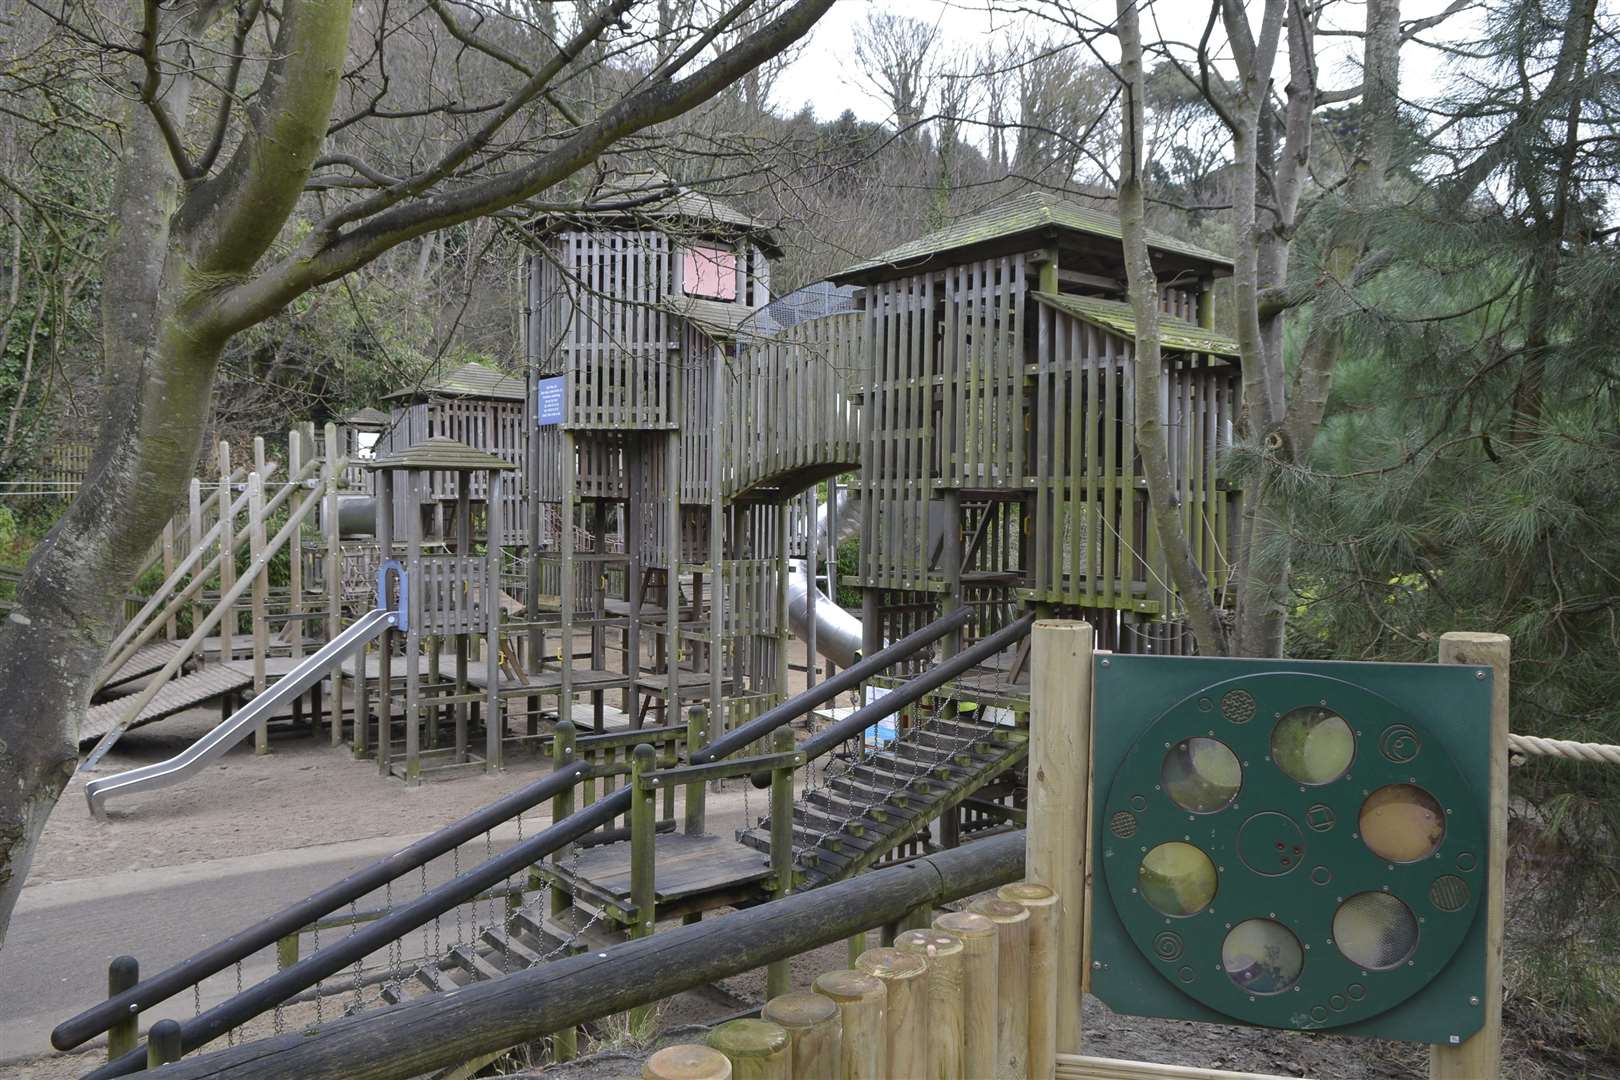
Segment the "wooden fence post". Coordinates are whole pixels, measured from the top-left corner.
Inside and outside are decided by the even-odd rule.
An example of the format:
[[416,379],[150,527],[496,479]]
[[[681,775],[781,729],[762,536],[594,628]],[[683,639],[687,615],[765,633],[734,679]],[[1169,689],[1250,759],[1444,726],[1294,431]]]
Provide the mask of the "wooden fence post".
[[927,1077],[928,1061],[929,994],[927,981],[928,963],[922,957],[890,948],[868,950],[858,961],[858,968],[884,982],[887,991],[886,1008],[886,1041],[887,1075],[893,1079]]
[[[250,558],[259,568],[254,576],[250,598],[253,683],[255,695],[263,694],[267,688],[266,659],[268,648],[267,615],[269,576],[268,561],[265,557],[266,539],[263,486],[263,474],[256,471],[248,476],[248,501]],[[268,714],[260,715],[255,727],[254,742],[255,754],[269,754]]]
[[977,901],[969,907],[972,912],[983,915],[995,924],[998,932],[997,1020],[998,1080],[1027,1080],[1028,1002],[1029,980],[1029,912],[1017,903],[991,898]]
[[[134,1050],[138,1044],[138,1014],[132,1013],[125,1018],[119,1020],[108,1029],[108,1060],[112,1061]],[[139,981],[139,965],[135,957],[125,955],[114,958],[108,965],[108,994],[111,998],[135,986]]]
[[900,951],[922,956],[928,963],[929,1004],[928,1033],[929,1060],[928,1073],[930,1080],[956,1080],[961,1077],[964,1048],[964,947],[961,938],[944,931],[929,929],[912,929],[897,936],[896,946]]
[[[220,563],[219,579],[221,597],[234,585],[236,576],[235,559],[235,518],[231,488],[231,453],[229,443],[221,440],[218,445],[219,482],[218,499],[221,528],[219,539]],[[236,613],[232,605],[225,605],[219,628],[219,658],[223,663],[234,659],[234,640],[237,627]]]
[[1091,945],[1085,931],[1089,893],[1086,871],[1091,750],[1093,627],[1082,621],[1040,620],[1033,627],[1026,872],[1027,881],[1049,886],[1058,896],[1056,1048],[1059,1053],[1081,1052],[1081,999]]
[[179,1023],[172,1019],[164,1019],[153,1024],[148,1033],[147,1064],[148,1069],[161,1065],[180,1061],[183,1053],[182,1032]]
[[722,1053],[709,1047],[689,1044],[682,1044],[663,1048],[649,1057],[641,1071],[642,1080],[731,1080],[734,1074],[730,1062]]
[[[324,540],[326,569],[327,641],[332,641],[341,633],[343,561],[339,523],[339,489],[341,477],[335,467],[338,457],[336,424],[325,424],[322,475],[327,514]],[[366,732],[368,695],[365,691],[368,646],[364,646],[354,653],[357,688],[353,732],[354,748],[357,755],[365,753],[367,742]],[[331,746],[341,743],[343,716],[343,679],[341,663],[335,663],[330,672],[332,691],[330,706],[332,711]]]
[[[656,769],[656,752],[651,745],[642,742],[633,749],[629,782],[631,793],[630,826],[631,834],[631,898],[635,913],[635,921],[630,930],[631,939],[646,937],[654,933],[656,921],[656,896],[655,885],[656,863],[656,790],[645,786],[642,777]],[[652,1007],[644,1006],[630,1011],[630,1029],[633,1034],[641,1032],[652,1013]]]
[[780,1025],[789,1035],[793,1080],[838,1080],[841,1057],[842,1028],[838,1006],[825,996],[807,992],[791,992],[769,1000],[761,1011],[761,1018]]
[[[572,764],[576,755],[574,726],[566,720],[555,724],[552,747],[554,771],[559,771]],[[577,1028],[571,1028],[554,1034],[554,1055],[557,1061],[568,1061],[577,1056]],[[553,918],[560,922],[566,917],[571,917],[572,896],[554,883],[549,890],[549,901]],[[560,822],[574,812],[574,792],[571,786],[553,797],[552,822]],[[559,866],[563,862],[568,849],[564,847],[551,856],[553,863]]]
[[852,968],[823,973],[814,980],[813,989],[839,1006],[842,1034],[838,1077],[842,1080],[885,1080],[887,1068],[886,1052],[886,989],[882,981],[867,973]]
[[759,1019],[740,1019],[721,1024],[711,1032],[708,1040],[710,1047],[723,1053],[731,1063],[733,1080],[789,1080],[792,1075],[789,1036],[779,1025]]
[[[771,830],[770,854],[775,896],[779,898],[791,892],[794,884],[793,821],[793,767],[774,768],[771,775],[770,798]],[[781,960],[767,966],[767,999],[786,993],[791,989],[791,960]],[[790,726],[784,725],[773,733],[773,749],[779,753],[790,753],[794,747],[794,737]]]
[[1000,899],[1019,904],[1029,913],[1029,962],[1027,1075],[1033,1080],[1053,1080],[1056,1066],[1057,968],[1058,963],[1059,899],[1048,886],[1025,882],[1003,886],[997,894]]
[[[705,828],[706,806],[706,784],[700,781],[686,785],[684,793],[684,832],[690,836],[702,835]],[[688,713],[686,746],[688,759],[708,742],[710,712],[707,706],[691,708]]]
[[1505,635],[1488,633],[1450,632],[1441,635],[1438,662],[1489,668],[1493,673],[1490,724],[1490,769],[1485,960],[1484,994],[1479,1006],[1483,1012],[1483,1027],[1457,1046],[1437,1045],[1431,1046],[1429,1080],[1469,1080],[1480,1077],[1495,1077],[1500,1073],[1502,1034],[1502,969],[1505,916],[1504,896],[1507,849],[1508,753],[1511,640]]
[[970,912],[946,912],[935,918],[934,928],[956,935],[963,942],[964,1018],[964,1040],[963,1075],[968,1080],[991,1080],[995,1075],[997,1058],[998,934],[996,926],[986,917]]

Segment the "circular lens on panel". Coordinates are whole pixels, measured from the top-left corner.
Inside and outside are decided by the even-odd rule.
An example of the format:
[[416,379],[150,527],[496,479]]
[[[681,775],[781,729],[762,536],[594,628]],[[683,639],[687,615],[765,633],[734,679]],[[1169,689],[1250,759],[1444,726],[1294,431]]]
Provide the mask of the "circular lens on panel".
[[1273,729],[1271,739],[1271,759],[1284,773],[1301,784],[1318,785],[1330,783],[1344,774],[1352,762],[1355,752],[1354,733],[1344,719],[1330,709],[1311,706],[1293,709],[1281,717]]
[[1339,906],[1334,915],[1332,926],[1334,942],[1347,959],[1365,969],[1385,970],[1399,966],[1411,957],[1418,944],[1419,924],[1411,909],[1396,896],[1383,892],[1364,892],[1350,897]]
[[1373,853],[1390,862],[1409,863],[1429,857],[1438,849],[1444,839],[1446,823],[1444,810],[1436,799],[1423,788],[1409,784],[1395,784],[1376,789],[1363,802],[1359,815],[1359,829],[1362,840]]
[[1155,847],[1144,855],[1138,871],[1138,890],[1147,903],[1163,914],[1177,917],[1193,915],[1209,905],[1217,892],[1217,871],[1212,861],[1202,850],[1191,844],[1180,842],[1168,842]]
[[1268,995],[1285,991],[1297,982],[1303,969],[1304,959],[1303,949],[1294,934],[1279,923],[1268,919],[1251,919],[1237,924],[1227,935],[1222,944],[1222,966],[1229,978],[1240,988],[1251,994]]
[[1242,768],[1235,754],[1222,742],[1212,738],[1192,737],[1175,744],[1165,755],[1161,771],[1161,783],[1166,794],[1181,808],[1193,813],[1212,813],[1223,809],[1233,801],[1242,785]]

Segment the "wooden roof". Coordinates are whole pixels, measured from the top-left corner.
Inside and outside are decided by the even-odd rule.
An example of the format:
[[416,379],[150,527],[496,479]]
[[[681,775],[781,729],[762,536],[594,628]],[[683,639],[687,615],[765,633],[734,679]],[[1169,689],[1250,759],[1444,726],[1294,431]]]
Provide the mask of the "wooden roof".
[[366,463],[366,467],[376,470],[418,469],[423,470],[514,470],[516,466],[494,455],[474,448],[458,440],[440,436],[430,438],[389,454],[378,457]]
[[665,302],[666,309],[677,315],[690,321],[715,341],[728,344],[736,340],[740,326],[756,313],[756,309],[741,303],[718,301],[692,297],[674,297]]
[[[662,173],[642,172],[617,178],[606,183],[590,195],[589,204],[603,208],[543,216],[536,223],[542,233],[570,224],[586,226],[619,222],[653,225],[663,221],[689,223],[715,232],[747,235],[772,257],[779,257],[783,251],[770,229],[759,221],[706,193],[681,185]],[[617,208],[614,204],[633,204]]]
[[[1136,331],[1136,319],[1131,305],[1117,301],[1066,294],[1036,292],[1034,297],[1048,306],[1118,336],[1134,340]],[[1160,340],[1162,348],[1174,351],[1203,353],[1234,359],[1240,358],[1239,346],[1233,339],[1185,320],[1160,313]]]
[[407,398],[420,400],[437,397],[453,397],[522,402],[525,398],[525,385],[523,379],[509,375],[483,363],[473,361],[426,381],[419,386],[403,389],[387,395],[387,400]]
[[[842,282],[876,276],[886,270],[909,270],[947,252],[968,248],[1027,233],[1039,233],[1057,229],[1113,240],[1122,240],[1120,221],[1116,216],[1069,202],[1047,192],[1032,191],[995,204],[932,233],[906,243],[830,276],[830,281]],[[1227,256],[1148,229],[1149,248],[1211,265],[1216,270],[1229,271],[1233,263]]]

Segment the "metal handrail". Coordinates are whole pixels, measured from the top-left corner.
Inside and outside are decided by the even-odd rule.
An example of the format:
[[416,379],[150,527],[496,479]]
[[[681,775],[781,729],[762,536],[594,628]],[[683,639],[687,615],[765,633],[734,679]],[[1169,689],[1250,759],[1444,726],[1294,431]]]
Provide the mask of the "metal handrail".
[[286,908],[62,1022],[51,1032],[52,1045],[59,1050],[73,1049],[135,1013],[139,1013],[314,922],[358,898],[397,879],[517,815],[574,786],[590,766],[579,762],[534,782]]

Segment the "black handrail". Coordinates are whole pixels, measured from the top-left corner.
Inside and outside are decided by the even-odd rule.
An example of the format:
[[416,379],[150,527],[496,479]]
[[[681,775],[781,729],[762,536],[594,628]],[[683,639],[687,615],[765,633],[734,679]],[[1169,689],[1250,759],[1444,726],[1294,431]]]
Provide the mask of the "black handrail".
[[583,762],[533,782],[222,941],[59,1024],[50,1035],[53,1047],[66,1051],[109,1029],[117,1022],[145,1010],[397,878],[446,853],[516,815],[574,786],[588,767]]
[[691,756],[691,764],[702,764],[719,759],[743,748],[788,722],[801,717],[815,707],[854,687],[860,682],[913,655],[942,637],[965,626],[973,616],[972,608],[963,607],[947,614],[867,658],[861,660],[825,681],[780,704],[717,739]]
[[[819,732],[795,748],[812,761],[935,690],[1029,633],[1035,618],[1034,613],[1028,613],[968,648],[896,687],[887,694]],[[752,782],[756,788],[770,787],[771,771],[761,770],[752,774]]]
[[[343,969],[479,894],[486,888],[530,866],[628,810],[633,789],[625,787],[424,894],[330,946],[320,950],[181,1024],[183,1052],[188,1052],[207,1043],[281,1003],[289,997]],[[146,1052],[142,1046],[87,1074],[85,1080],[127,1075],[145,1068]],[[589,766],[579,761],[546,778],[574,783],[584,778]]]

